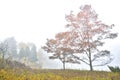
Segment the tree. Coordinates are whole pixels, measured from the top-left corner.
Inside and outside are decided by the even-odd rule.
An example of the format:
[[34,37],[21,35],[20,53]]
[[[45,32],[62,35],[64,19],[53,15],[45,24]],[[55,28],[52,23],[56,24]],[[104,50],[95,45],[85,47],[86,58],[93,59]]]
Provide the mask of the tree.
[[46,46],[42,47],[43,49],[49,53],[53,53],[52,56],[48,57],[51,59],[58,59],[62,62],[63,66],[64,71],[65,69],[65,63],[79,63],[79,61],[77,61],[77,59],[72,55],[73,51],[74,50],[70,48],[68,44],[67,46],[67,40],[63,38],[67,38],[67,37],[69,34],[69,32],[63,32],[61,33],[56,34],[55,39],[47,39],[47,41]]
[[36,62],[38,60],[37,57],[37,50],[35,49],[37,49],[35,44],[34,43],[30,43],[28,44],[30,49],[29,60],[32,62]]
[[0,68],[4,68],[5,66],[5,56],[8,49],[8,46],[6,42],[0,42]]
[[19,43],[19,59],[21,62],[26,64],[27,65],[32,67],[32,64],[36,64],[36,63],[38,59],[37,58],[37,54],[36,47],[34,43],[26,43],[23,42]]
[[[87,64],[88,65],[89,65],[91,71],[92,71],[94,66],[103,66],[111,62],[112,60],[111,56],[110,51],[106,50],[100,50],[100,46],[101,48],[104,44],[106,39],[113,39],[117,37],[117,33],[112,33],[111,29],[115,26],[113,24],[111,25],[110,26],[105,24],[98,20],[98,16],[94,10],[92,9],[90,5],[87,5],[80,7],[80,12],[76,13],[78,14],[73,14],[72,10],[71,13],[65,17],[67,22],[69,23],[65,26],[67,27],[69,32],[71,32],[68,34],[73,36],[67,41],[70,43],[66,45],[69,45],[73,50],[74,48],[74,57],[76,53],[79,53],[80,55],[80,57],[76,56],[78,59],[79,60]],[[65,37],[64,39],[66,39]]]
[[22,42],[20,43],[19,44],[19,57],[20,59],[24,57],[28,57],[30,50],[27,44],[23,42]]
[[14,37],[12,37],[5,39],[5,41],[3,42],[7,43],[8,48],[6,52],[6,55],[10,58],[15,59],[13,60],[17,60],[17,42]]
[[41,68],[43,67],[44,63],[48,62],[46,60],[46,55],[44,55],[43,51],[44,50],[40,48],[40,50],[39,48],[37,52],[38,56],[38,67]]
[[0,45],[0,56],[2,59],[4,61],[6,53],[8,49],[8,44],[5,42],[1,42]]

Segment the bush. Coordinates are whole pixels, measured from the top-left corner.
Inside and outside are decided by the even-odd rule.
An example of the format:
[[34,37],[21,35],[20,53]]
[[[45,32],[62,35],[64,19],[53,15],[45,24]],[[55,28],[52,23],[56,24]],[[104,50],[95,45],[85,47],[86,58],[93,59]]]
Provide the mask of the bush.
[[16,68],[25,69],[29,69],[31,68],[22,63],[16,61],[12,61],[5,59],[6,60],[0,59],[0,69],[12,69]]
[[1,58],[0,60],[0,69],[3,69],[5,66],[4,62]]
[[108,67],[111,71],[112,72],[120,72],[120,69],[117,65],[116,67],[108,66]]

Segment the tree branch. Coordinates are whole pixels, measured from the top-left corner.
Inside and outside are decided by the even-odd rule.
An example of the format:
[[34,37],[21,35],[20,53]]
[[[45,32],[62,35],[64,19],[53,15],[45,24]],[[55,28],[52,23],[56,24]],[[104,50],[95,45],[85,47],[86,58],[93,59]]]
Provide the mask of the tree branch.
[[78,57],[74,55],[72,55],[73,57],[87,64],[88,65],[90,64],[88,63],[82,59],[81,59]]

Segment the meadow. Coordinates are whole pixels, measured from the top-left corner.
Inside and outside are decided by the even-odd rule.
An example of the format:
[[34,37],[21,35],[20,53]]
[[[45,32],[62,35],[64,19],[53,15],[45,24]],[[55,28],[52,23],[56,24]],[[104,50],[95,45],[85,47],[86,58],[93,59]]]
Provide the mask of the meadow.
[[0,80],[120,80],[120,73],[116,73],[103,71],[88,71],[72,70],[54,70],[56,69],[52,70],[31,70],[15,69],[0,69]]

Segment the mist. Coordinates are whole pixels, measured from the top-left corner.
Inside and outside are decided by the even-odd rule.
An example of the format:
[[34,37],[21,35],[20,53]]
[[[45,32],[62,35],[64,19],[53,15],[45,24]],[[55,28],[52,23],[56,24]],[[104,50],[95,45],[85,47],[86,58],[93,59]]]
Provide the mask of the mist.
[[[114,1],[112,0],[108,2],[103,0],[99,1],[91,0],[78,0],[74,1],[72,0],[68,1],[70,0],[63,1],[65,0],[57,1],[56,0],[50,1],[46,1],[48,0],[42,1],[30,1],[26,0],[16,1],[12,0],[12,1],[5,2],[7,1],[0,1],[0,28],[0,39],[1,43],[8,43],[8,51],[6,51],[5,55],[5,59],[8,59],[13,61],[17,61],[31,67],[31,68],[46,69],[50,69],[48,68],[54,69],[54,68],[58,69],[62,69],[62,63],[58,60],[52,60],[48,58],[53,54],[49,54],[40,47],[44,46],[47,41],[46,39],[54,38],[54,37],[56,33],[65,31],[65,27],[66,23],[65,16],[66,15],[70,13],[70,11],[78,12],[81,5],[90,4],[95,10],[99,15],[99,19],[108,24],[115,24],[115,27],[113,31],[119,33],[119,25],[120,27],[119,20],[119,16],[120,12],[118,11],[119,9],[119,3],[118,1]],[[107,41],[106,42],[105,46],[102,48],[110,50],[112,55],[113,55],[113,61],[108,65],[115,66],[120,66],[119,59],[120,61],[119,53],[119,49],[120,45],[119,41],[120,37],[118,36],[115,40],[111,40]],[[82,63],[80,64],[74,64],[66,63],[66,68],[71,69],[90,69]],[[103,67],[98,67],[94,69],[108,70],[107,66]],[[31,49],[32,46],[35,49]]]

